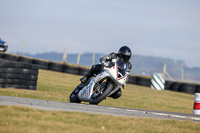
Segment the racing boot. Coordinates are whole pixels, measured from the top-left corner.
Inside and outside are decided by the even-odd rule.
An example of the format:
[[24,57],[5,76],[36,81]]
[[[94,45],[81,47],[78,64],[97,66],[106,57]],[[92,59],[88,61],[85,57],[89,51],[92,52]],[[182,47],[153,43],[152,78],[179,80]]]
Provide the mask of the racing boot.
[[95,65],[93,65],[89,71],[85,76],[80,79],[81,83],[85,84],[87,81],[89,79],[95,74],[99,73],[103,68],[103,65],[99,64]]
[[91,73],[91,69],[85,76],[80,79],[81,83],[84,84],[88,81],[87,80],[91,78],[92,74]]

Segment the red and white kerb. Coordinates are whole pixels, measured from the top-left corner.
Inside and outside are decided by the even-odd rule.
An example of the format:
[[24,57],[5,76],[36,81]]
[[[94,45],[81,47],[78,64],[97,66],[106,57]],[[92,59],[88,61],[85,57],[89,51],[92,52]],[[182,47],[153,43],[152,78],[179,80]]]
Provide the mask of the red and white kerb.
[[193,110],[193,114],[200,115],[200,93],[195,93],[194,105]]

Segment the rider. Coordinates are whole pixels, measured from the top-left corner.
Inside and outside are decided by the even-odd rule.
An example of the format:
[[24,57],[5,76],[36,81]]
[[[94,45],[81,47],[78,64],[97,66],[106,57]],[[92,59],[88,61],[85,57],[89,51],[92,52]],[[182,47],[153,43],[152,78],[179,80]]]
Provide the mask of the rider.
[[[114,53],[114,52],[110,54],[105,57],[100,58],[100,63],[102,64],[97,64],[92,66],[90,70],[85,76],[80,79],[80,80],[82,84],[86,84],[87,80],[89,79],[95,74],[97,75],[99,73],[103,70],[104,66],[108,66],[110,67],[114,66],[114,61],[118,60],[118,61],[122,62],[127,63],[128,67],[128,68],[125,73],[128,75],[130,72],[132,68],[132,65],[129,60],[130,60],[132,54],[130,48],[126,46],[122,46],[119,50],[118,53]],[[118,88],[120,89],[109,97],[111,97],[115,99],[120,97],[122,93],[121,88]]]

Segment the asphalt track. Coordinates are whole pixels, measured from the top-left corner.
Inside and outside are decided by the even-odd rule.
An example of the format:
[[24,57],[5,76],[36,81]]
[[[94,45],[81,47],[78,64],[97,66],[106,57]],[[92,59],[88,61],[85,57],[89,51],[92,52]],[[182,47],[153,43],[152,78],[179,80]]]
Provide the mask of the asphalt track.
[[189,114],[180,113],[170,112],[159,111],[149,110],[133,109],[129,108],[125,108],[106,106],[93,105],[85,104],[78,104],[74,103],[60,102],[44,100],[35,99],[16,97],[4,96],[0,96],[0,105],[5,105],[24,106],[38,109],[45,110],[64,111],[82,112],[94,114],[100,114],[118,116],[137,117],[151,118],[164,119],[168,119],[187,120],[191,120],[195,121],[200,122],[200,117],[199,115]]

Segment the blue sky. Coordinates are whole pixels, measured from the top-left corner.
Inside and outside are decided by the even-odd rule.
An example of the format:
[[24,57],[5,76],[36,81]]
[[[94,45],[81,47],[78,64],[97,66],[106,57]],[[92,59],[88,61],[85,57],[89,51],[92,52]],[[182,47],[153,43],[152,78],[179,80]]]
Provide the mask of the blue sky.
[[200,51],[200,0],[125,0],[0,0],[0,37],[8,43],[9,47],[8,52],[17,52],[21,51],[22,43],[24,40],[25,46],[24,51],[32,54],[55,51],[56,52],[63,52],[63,49],[66,48],[67,53],[74,53],[95,52],[107,54],[111,52],[117,52],[122,45],[127,45],[132,49],[133,54],[149,56],[164,57],[184,60],[188,66],[193,67],[197,66],[200,67]]

